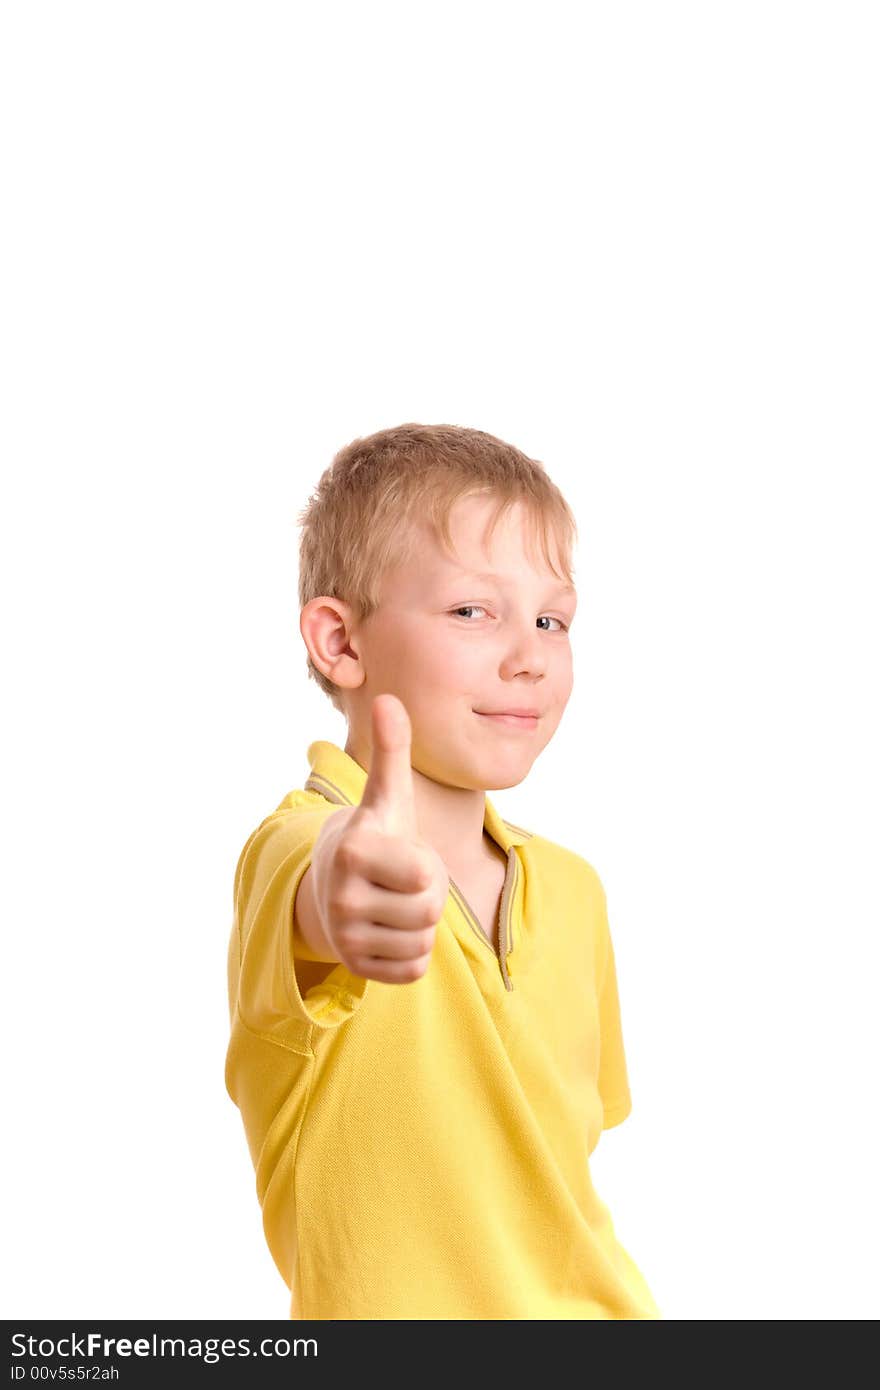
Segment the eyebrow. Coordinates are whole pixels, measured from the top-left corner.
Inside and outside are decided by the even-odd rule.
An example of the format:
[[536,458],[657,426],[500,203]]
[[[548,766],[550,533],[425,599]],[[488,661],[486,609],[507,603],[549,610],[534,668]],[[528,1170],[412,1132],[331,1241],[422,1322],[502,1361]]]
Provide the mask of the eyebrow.
[[[460,571],[455,578],[458,579],[485,581],[495,583],[502,583],[502,577],[493,572],[468,572]],[[554,592],[576,596],[576,590],[574,586],[569,584],[562,584],[557,586]]]

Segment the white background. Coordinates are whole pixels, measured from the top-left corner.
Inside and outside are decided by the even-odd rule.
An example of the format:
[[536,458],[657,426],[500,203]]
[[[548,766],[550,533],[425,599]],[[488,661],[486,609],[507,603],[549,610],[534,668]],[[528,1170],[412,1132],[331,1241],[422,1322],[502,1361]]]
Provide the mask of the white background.
[[289,1296],[266,1248],[241,1118],[224,1090],[227,946],[235,862],[248,833],[307,773],[307,743],[346,737],[341,718],[306,674],[296,595],[298,513],[336,450],[355,436],[404,421],[464,423],[496,434],[541,460],[572,504],[580,529],[575,692],[554,741],[520,787],[495,794],[501,813],[573,848],[597,867],[607,892],[635,1109],[592,1157],[594,1180],[667,1319],[862,1319],[877,1318],[878,808],[878,121],[876,6],[856,3],[222,3],[5,4],[1,31],[2,227],[4,717],[3,722],[4,1317],[286,1318]]

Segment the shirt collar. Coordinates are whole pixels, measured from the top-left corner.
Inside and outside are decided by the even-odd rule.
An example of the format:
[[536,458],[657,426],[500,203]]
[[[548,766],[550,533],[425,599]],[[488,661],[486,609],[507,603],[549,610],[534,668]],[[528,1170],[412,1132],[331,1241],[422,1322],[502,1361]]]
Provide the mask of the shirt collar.
[[[311,771],[304,788],[314,791],[333,803],[354,805],[360,802],[367,779],[367,771],[345,750],[329,740],[315,740],[308,746],[307,755]],[[522,845],[531,837],[531,833],[504,820],[487,795],[485,794],[484,829],[506,853],[514,846]]]

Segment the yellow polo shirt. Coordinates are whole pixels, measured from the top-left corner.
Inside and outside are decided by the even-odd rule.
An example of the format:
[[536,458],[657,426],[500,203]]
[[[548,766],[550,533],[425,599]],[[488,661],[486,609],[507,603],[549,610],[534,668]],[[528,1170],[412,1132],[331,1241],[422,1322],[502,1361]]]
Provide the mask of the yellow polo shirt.
[[254,1166],[267,1243],[290,1292],[293,1319],[658,1319],[662,1316],[638,1268],[616,1237],[609,1211],[592,1186],[588,1160],[603,1130],[621,1122],[631,1110],[614,959],[604,891],[594,868],[576,853],[503,820],[486,796],[484,827],[508,857],[497,950],[452,881],[428,969],[418,981],[395,985],[356,976],[341,964],[301,998],[294,966],[294,898],[320,827],[339,805],[359,803],[368,773],[339,746],[321,739],[307,747],[311,775],[250,834],[236,866],[228,970],[231,1033],[224,1072],[228,1093],[239,1108]]

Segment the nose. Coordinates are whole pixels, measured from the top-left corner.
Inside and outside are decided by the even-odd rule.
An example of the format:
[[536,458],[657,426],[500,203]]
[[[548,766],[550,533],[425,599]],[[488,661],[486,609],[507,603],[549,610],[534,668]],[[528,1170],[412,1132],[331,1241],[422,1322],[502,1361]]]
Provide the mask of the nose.
[[547,635],[537,628],[533,620],[512,622],[506,632],[504,651],[501,664],[501,674],[507,679],[522,673],[540,677],[545,673],[548,659],[547,646]]

